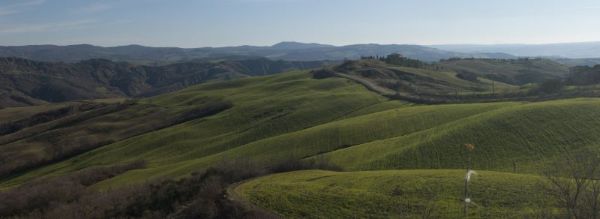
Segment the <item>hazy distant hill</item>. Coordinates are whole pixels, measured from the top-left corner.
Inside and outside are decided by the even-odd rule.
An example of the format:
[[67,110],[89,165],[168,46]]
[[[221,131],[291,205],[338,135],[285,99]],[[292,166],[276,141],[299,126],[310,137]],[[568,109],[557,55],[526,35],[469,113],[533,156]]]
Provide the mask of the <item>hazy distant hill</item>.
[[435,45],[430,47],[451,51],[466,53],[486,53],[495,52],[506,53],[517,56],[545,56],[550,57],[552,56],[568,58],[600,58],[600,42],[584,42],[580,43],[568,43],[546,44],[538,44],[534,45],[522,44],[510,44],[488,45]]
[[600,65],[600,58],[582,58],[578,59],[558,58],[553,58],[553,60],[562,64],[570,66],[591,66]]
[[450,52],[438,49],[414,45],[394,45],[362,44],[343,46],[337,46],[318,44],[312,44],[292,42],[284,42],[269,46],[249,46],[202,48],[149,47],[134,45],[111,47],[102,47],[90,45],[78,45],[62,46],[48,45],[10,46],[0,47],[0,57],[17,57],[41,61],[54,61],[75,62],[88,59],[107,59],[115,61],[125,61],[146,64],[163,64],[200,59],[213,59],[222,57],[241,56],[255,56],[294,61],[336,60],[357,59],[363,56],[384,56],[393,53],[400,53],[410,58],[426,61],[436,61],[453,57],[500,58],[513,58],[509,55],[497,53],[484,54],[484,53],[471,54],[455,52]]
[[394,53],[399,53],[407,57],[424,61],[437,61],[441,59],[446,59],[454,57],[498,58],[515,58],[506,54],[493,53],[488,54],[480,53],[474,54],[452,52],[416,45],[391,45],[369,44],[355,44],[357,45],[352,45],[337,47],[316,47],[299,50],[295,50],[279,56],[266,56],[273,58],[280,58],[288,60],[329,60],[352,59],[357,59],[363,56],[385,56]]
[[148,96],[173,91],[192,85],[216,79],[229,79],[273,74],[291,70],[313,68],[321,66],[323,62],[300,62],[274,61],[264,58],[229,61],[211,62],[189,62],[158,66],[145,66],[122,62],[115,62],[103,59],[95,59],[72,63],[61,63],[41,62],[18,58],[0,58],[0,107],[30,105],[46,102],[58,102],[72,100],[116,97],[139,96]]

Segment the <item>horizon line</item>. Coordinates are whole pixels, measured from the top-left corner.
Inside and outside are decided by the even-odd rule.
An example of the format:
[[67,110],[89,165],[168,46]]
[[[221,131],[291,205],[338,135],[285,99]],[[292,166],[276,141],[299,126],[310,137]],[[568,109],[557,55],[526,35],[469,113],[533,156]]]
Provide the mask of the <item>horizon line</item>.
[[16,47],[39,46],[81,46],[85,45],[90,46],[108,48],[116,47],[137,46],[155,48],[173,48],[188,49],[211,48],[241,47],[272,47],[278,44],[283,43],[315,44],[327,46],[331,46],[340,47],[358,45],[383,45],[381,46],[398,45],[425,46],[425,47],[446,46],[537,46],[548,45],[571,44],[579,44],[600,43],[600,40],[596,41],[573,41],[563,42],[541,43],[456,43],[434,44],[401,43],[363,43],[341,44],[336,44],[312,42],[290,41],[282,41],[268,45],[258,45],[244,44],[221,46],[203,46],[191,47],[171,46],[151,45],[135,44],[137,43],[114,45],[104,45],[88,43],[64,44],[35,44],[13,45],[0,45],[0,47]]

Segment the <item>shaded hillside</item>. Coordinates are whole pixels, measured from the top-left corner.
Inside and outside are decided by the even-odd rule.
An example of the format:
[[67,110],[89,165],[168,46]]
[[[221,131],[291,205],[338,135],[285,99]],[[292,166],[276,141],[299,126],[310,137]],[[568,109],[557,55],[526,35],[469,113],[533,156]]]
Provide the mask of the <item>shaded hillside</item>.
[[569,67],[554,61],[547,59],[511,59],[507,60],[499,59],[452,59],[448,60],[440,61],[439,65],[445,68],[464,74],[473,74],[478,76],[511,84],[520,85],[531,83],[539,83],[547,80],[565,77],[569,72]]
[[586,66],[581,66],[572,68],[571,74],[565,79],[565,82],[569,84],[576,85],[595,85],[600,83],[600,65],[596,65],[592,67]]
[[267,75],[295,69],[302,69],[313,68],[321,66],[323,62],[298,62],[274,61],[263,58],[209,62],[189,62],[160,66],[145,66],[99,59],[82,61],[77,63],[56,63],[40,62],[17,58],[0,58],[0,107],[34,105],[46,102],[59,102],[72,100],[123,97],[149,96],[176,90],[192,85],[212,80],[222,80],[252,76]]
[[61,108],[35,114],[28,118],[4,122],[0,123],[0,168],[0,178],[46,164],[59,161],[123,139],[164,128],[188,121],[216,114],[232,107],[231,103],[220,99],[199,97],[190,105],[177,105],[170,107],[163,107],[150,104],[142,104],[129,101],[113,103],[90,102],[72,103]]
[[294,61],[336,60],[357,59],[363,56],[382,56],[394,53],[402,53],[409,57],[426,61],[436,61],[453,57],[503,58],[513,58],[509,55],[497,53],[462,53],[452,52],[416,45],[393,45],[363,44],[343,46],[335,46],[319,44],[311,44],[292,42],[284,42],[269,46],[251,46],[188,48],[164,47],[149,47],[134,45],[111,47],[104,47],[89,45],[74,45],[66,46],[44,45],[20,46],[8,46],[0,47],[0,57],[17,57],[42,61],[54,61],[75,62],[88,59],[107,59],[115,61],[123,61],[146,64],[162,64],[201,59],[216,59],[220,57],[241,56],[255,56]]

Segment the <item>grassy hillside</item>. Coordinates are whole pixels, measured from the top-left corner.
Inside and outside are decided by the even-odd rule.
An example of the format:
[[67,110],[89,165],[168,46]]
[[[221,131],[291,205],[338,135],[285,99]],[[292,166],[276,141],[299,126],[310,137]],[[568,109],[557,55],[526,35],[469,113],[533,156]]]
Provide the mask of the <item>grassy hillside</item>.
[[[315,71],[314,74],[320,77],[335,76],[351,79],[358,83],[362,84],[370,90],[391,98],[417,103],[437,104],[442,103],[455,103],[497,101],[501,99],[508,100],[516,97],[527,96],[530,88],[502,82],[496,79],[487,78],[483,75],[462,72],[444,68],[437,64],[428,64],[406,58],[399,55],[391,55],[386,58],[377,59],[370,57],[354,61],[347,61],[340,65]],[[402,57],[396,63],[391,57]]]
[[[463,218],[462,198],[464,170],[397,170],[391,171],[343,172],[319,171],[301,171],[272,175],[252,180],[235,188],[235,192],[257,206],[272,210],[288,218]],[[535,209],[546,202],[537,185],[541,180],[536,176],[485,171],[479,171],[472,180],[470,188],[472,200],[475,204],[470,209],[470,218],[520,218],[539,215],[539,211]]]
[[232,102],[232,108],[212,116],[198,119],[118,141],[72,158],[36,169],[2,180],[2,186],[14,185],[42,176],[65,173],[89,167],[146,159],[148,166],[144,169],[131,171],[101,183],[105,186],[139,182],[149,178],[180,177],[226,160],[249,159],[267,165],[292,159],[316,159],[325,158],[347,170],[366,170],[408,168],[462,168],[464,159],[463,143],[473,143],[478,145],[473,158],[476,168],[491,170],[511,170],[516,166],[519,172],[539,172],[538,164],[559,156],[564,149],[575,150],[600,144],[597,127],[600,127],[600,99],[574,99],[533,103],[513,102],[416,106],[384,98],[347,79],[339,78],[314,79],[304,71],[280,75],[206,84],[160,96],[141,100],[138,104],[146,104],[170,110],[179,110],[202,105],[208,98]]
[[319,67],[327,63],[318,61],[310,62],[275,61],[264,58],[251,58],[231,60],[211,61],[191,61],[159,66],[148,66],[98,59],[87,60],[74,63],[62,63],[42,62],[16,58],[0,58],[0,107],[37,105],[48,102],[61,102],[86,99],[151,96],[174,91],[193,85],[210,81],[231,79],[274,74],[297,69],[307,69]]
[[461,78],[457,72],[445,70],[440,70],[433,66],[427,66],[418,68],[414,67],[407,67],[389,64],[376,60],[365,59],[358,61],[348,61],[341,65],[334,68],[333,70],[352,77],[368,81],[378,86],[382,94],[392,95],[397,94],[401,95],[424,96],[450,96],[470,94],[488,94],[493,91],[499,93],[513,91],[517,91],[519,87],[503,83],[489,80],[482,77],[469,79]]
[[[17,183],[44,175],[62,173],[97,165],[105,165],[142,159],[148,161],[148,169],[129,172],[119,178],[127,182],[144,181],[149,176],[155,177],[166,176],[183,176],[225,159],[223,156],[211,157],[215,155],[253,142],[344,118],[349,115],[354,115],[368,112],[372,109],[382,109],[402,106],[401,102],[386,103],[387,99],[368,91],[363,87],[345,79],[335,78],[320,80],[313,79],[305,71],[274,76],[254,78],[202,85],[154,98],[142,100],[139,104],[147,104],[172,110],[203,104],[208,97],[232,102],[233,108],[213,116],[192,121],[127,139],[100,148],[65,161],[34,170],[8,181],[4,180],[6,185]],[[376,106],[380,103],[385,103],[381,107]]]
[[464,167],[465,154],[462,145],[466,143],[473,143],[478,146],[474,154],[474,164],[481,169],[511,170],[515,164],[519,170],[536,172],[539,168],[540,162],[553,159],[568,150],[577,150],[585,147],[598,149],[600,142],[598,126],[600,128],[600,99],[570,99],[565,100],[523,104],[519,104],[467,117],[429,129],[415,132],[405,135],[367,143],[332,152],[325,155],[335,163],[352,170],[363,169],[424,168],[460,168]]
[[[473,212],[473,216],[485,218],[491,215],[514,217],[536,214],[534,204],[542,200],[531,192],[536,181],[536,176],[484,171],[500,171],[533,174],[540,173],[543,164],[557,159],[566,151],[589,149],[597,150],[600,143],[600,98],[569,99],[539,102],[511,102],[422,105],[388,99],[367,89],[364,85],[343,77],[314,78],[310,72],[298,71],[274,75],[202,84],[159,96],[137,100],[111,100],[69,103],[37,107],[1,110],[0,160],[3,168],[16,167],[0,172],[0,190],[49,177],[140,162],[144,164],[96,179],[89,189],[125,188],[127,184],[140,184],[158,179],[179,179],[200,171],[232,161],[246,161],[256,166],[256,171],[291,161],[326,160],[346,171],[367,171],[363,172],[335,172],[313,171],[288,173],[265,177],[241,186],[238,191],[253,202],[291,217],[304,217],[323,210],[324,217],[346,217],[350,215],[384,217],[417,217],[430,209],[432,215],[458,216],[460,188],[464,171],[447,169],[463,169],[466,158],[464,143],[476,144],[472,159],[474,168],[481,171],[474,183],[473,197],[478,206]],[[417,74],[452,84],[454,77],[427,70],[407,69]]]
[[440,62],[439,65],[445,68],[459,73],[468,74],[473,74],[490,79],[501,81],[506,83],[520,85],[530,83],[538,83],[550,79],[560,78],[566,76],[569,72],[569,66],[561,64],[558,62],[548,59],[508,59],[504,60],[500,59],[451,59]]

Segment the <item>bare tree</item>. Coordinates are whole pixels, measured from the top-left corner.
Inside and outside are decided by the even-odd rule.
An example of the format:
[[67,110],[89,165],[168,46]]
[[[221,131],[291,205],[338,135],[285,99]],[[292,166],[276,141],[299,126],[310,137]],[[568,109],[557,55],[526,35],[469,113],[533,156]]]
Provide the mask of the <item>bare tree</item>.
[[600,174],[600,158],[599,153],[587,150],[584,150],[577,153],[567,152],[563,153],[562,159],[555,161],[545,173],[546,182],[543,184],[546,192],[550,195],[555,198],[559,206],[565,209],[568,218],[586,218],[595,219],[599,218],[600,202],[600,181],[597,179]]

